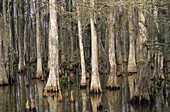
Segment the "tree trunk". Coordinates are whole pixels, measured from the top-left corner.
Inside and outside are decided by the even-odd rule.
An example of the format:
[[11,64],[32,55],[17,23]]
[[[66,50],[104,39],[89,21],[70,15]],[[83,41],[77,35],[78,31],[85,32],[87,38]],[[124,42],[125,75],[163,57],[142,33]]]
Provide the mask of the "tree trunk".
[[130,73],[138,72],[137,71],[136,67],[135,54],[135,47],[134,32],[133,23],[132,14],[132,10],[131,6],[132,8],[131,4],[128,9],[128,12],[129,16],[128,14],[129,20],[128,18],[129,24],[129,31],[130,45],[129,50],[128,65],[128,70],[126,70]]
[[80,16],[80,11],[79,6],[80,8],[80,3],[79,2],[81,1],[77,1],[77,11],[78,19],[77,17],[78,22],[78,26],[79,38],[79,46],[80,50],[81,64],[81,73],[82,71],[80,86],[82,87],[86,87],[86,72],[85,65],[84,50],[83,44],[82,33],[81,21]]
[[13,70],[13,32],[14,34],[12,27],[13,29],[12,24],[12,20],[13,22],[12,16],[13,12],[12,7],[13,9],[13,1],[9,2],[8,3],[8,9],[9,15],[8,13],[9,21],[9,43],[10,43],[8,47],[9,47],[9,63],[8,61],[9,65],[9,75],[10,83],[12,83],[13,79],[14,81]]
[[[137,83],[136,83],[134,96],[137,96],[139,99],[139,103],[141,103],[142,99],[147,100],[149,104],[150,103],[150,99],[149,94],[150,96],[149,87],[150,86],[149,83],[148,76],[148,72],[147,67],[148,69],[147,51],[146,47],[143,45],[147,40],[147,32],[146,28],[144,24],[145,24],[145,20],[144,16],[142,12],[138,12],[139,22],[139,31],[138,35],[139,41],[139,71]],[[134,98],[133,96],[132,98]]]
[[[115,88],[119,88],[117,76],[117,67],[116,63],[115,48],[115,43],[114,39],[115,41],[114,31],[113,27],[115,23],[115,14],[113,9],[111,7],[111,11],[109,13],[107,18],[108,20],[107,19],[109,26],[109,55],[110,69],[110,73],[108,77],[106,87],[111,89]],[[112,0],[109,0],[110,4]]]
[[116,30],[115,34],[116,33],[115,37],[116,35],[116,53],[117,63],[118,65],[122,65],[123,60],[122,59],[122,55],[121,44],[120,46],[121,40],[120,42],[121,38],[120,36],[121,30],[119,25],[122,23],[120,23],[121,17],[119,16],[120,14],[119,8],[115,8],[116,11],[115,12],[116,18],[115,16],[116,22],[115,21],[116,27],[115,32]]
[[[127,54],[128,55],[127,49],[128,45],[128,39],[127,26],[128,21],[127,20],[127,11],[123,11],[123,15],[124,15],[122,18],[122,27],[123,27],[121,32],[123,39],[123,62],[127,63],[125,62],[129,61],[127,60],[128,58]],[[124,10],[125,10],[125,9],[124,8]]]
[[90,0],[91,5],[92,9],[92,12],[90,12],[90,17],[91,33],[91,38],[92,54],[92,58],[91,62],[92,70],[92,75],[90,88],[90,92],[98,93],[102,92],[100,81],[99,77],[98,64],[98,55],[97,50],[98,52],[97,48],[98,50],[97,45],[97,37],[96,30],[94,24],[94,13],[93,15],[94,11],[93,13],[94,9],[94,0]]
[[19,36],[18,40],[19,46],[19,59],[18,72],[20,72],[24,71],[23,55],[23,44],[24,30],[24,1],[20,1],[22,2],[19,2],[19,13],[18,14],[20,23],[18,23],[19,29]]
[[[6,2],[8,1],[4,0],[3,1],[3,15],[4,29],[3,40],[5,55],[5,63],[8,62],[8,29],[7,26],[8,28],[7,21],[7,12],[6,5],[7,7]],[[8,69],[8,66],[7,67]]]
[[[55,8],[56,6],[56,2],[55,0],[51,0],[49,1],[50,13],[50,23],[49,40],[49,51],[50,67],[50,71],[48,80],[45,88],[45,92],[50,91],[55,91],[60,90],[59,79],[59,65],[58,61],[59,63],[58,56],[59,58],[59,53],[58,46],[59,48],[58,41],[58,33],[57,16],[57,12]],[[51,87],[53,88],[50,88]]]
[[36,0],[36,11],[37,9],[36,16],[36,37],[37,41],[36,39],[37,45],[37,69],[36,78],[40,78],[42,75],[42,66],[41,51],[41,47],[40,32],[40,21],[39,16],[40,18],[39,13],[39,9],[40,11],[39,6],[39,0]]
[[[19,18],[18,15],[18,9],[19,5],[18,0],[16,0],[15,3],[16,7],[15,8],[15,27],[14,25],[15,31],[15,41],[14,39],[15,43],[15,49],[14,54],[15,52],[14,56],[15,54],[15,64],[16,62],[18,59],[17,60],[18,56],[19,49],[18,46],[19,48],[18,44],[19,40],[18,41],[19,36],[18,23]],[[17,61],[17,63],[18,63],[18,62]]]
[[[72,29],[73,25],[72,27],[73,23],[71,19],[72,19],[72,16],[70,15],[69,19],[70,18],[69,22],[70,20],[69,31],[70,29],[70,33],[71,47],[71,59],[69,60],[73,61],[74,55],[73,57],[74,53],[73,55],[74,51],[74,43],[73,32],[72,34],[73,30],[72,32],[73,28]],[[70,5],[69,3],[69,8],[70,14],[72,11],[72,0],[69,0]]]

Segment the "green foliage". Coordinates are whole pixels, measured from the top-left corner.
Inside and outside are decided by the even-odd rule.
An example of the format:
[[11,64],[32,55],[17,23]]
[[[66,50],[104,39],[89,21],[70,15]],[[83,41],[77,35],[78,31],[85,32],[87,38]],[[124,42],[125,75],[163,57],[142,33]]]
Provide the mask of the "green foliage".
[[68,78],[65,76],[61,76],[63,77],[59,78],[59,81],[60,85],[66,85],[67,87],[68,83]]

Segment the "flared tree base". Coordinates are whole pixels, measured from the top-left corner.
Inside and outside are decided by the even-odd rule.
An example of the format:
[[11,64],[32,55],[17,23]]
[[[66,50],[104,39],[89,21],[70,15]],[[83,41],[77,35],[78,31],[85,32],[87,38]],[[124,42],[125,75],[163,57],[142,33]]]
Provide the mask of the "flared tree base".
[[100,88],[90,88],[90,94],[98,94],[102,93],[102,89]]
[[0,79],[0,86],[8,85],[9,84],[8,81],[7,77],[3,77],[5,78]]
[[127,72],[130,73],[137,73],[137,71],[136,67],[128,67],[128,68]]
[[23,67],[19,69],[18,67],[18,73],[23,73],[27,70],[26,66]]
[[87,87],[86,81],[85,83],[81,83],[80,85],[80,89],[86,89]]
[[37,73],[35,78],[38,79],[40,79],[41,78],[43,74],[41,73]]
[[142,104],[147,102],[150,103],[150,97],[148,85],[148,79],[146,77],[142,76],[140,80],[139,81],[139,82],[136,87],[135,92],[131,98],[131,102]]
[[[111,73],[110,76],[108,77],[107,85],[106,85],[106,89],[109,89],[109,90],[119,90],[120,88],[118,83],[118,77],[116,75],[114,76]],[[113,78],[114,77],[114,78]]]

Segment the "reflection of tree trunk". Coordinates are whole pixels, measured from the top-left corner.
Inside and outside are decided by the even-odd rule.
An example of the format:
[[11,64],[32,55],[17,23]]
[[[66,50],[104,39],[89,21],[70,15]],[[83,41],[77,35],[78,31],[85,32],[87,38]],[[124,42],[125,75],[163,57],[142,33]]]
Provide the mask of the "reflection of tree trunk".
[[125,85],[124,83],[125,87],[125,93],[124,91],[125,99],[125,111],[129,110],[129,106],[128,102],[130,101],[130,90],[128,78],[128,75],[126,73],[125,80]]
[[45,84],[38,80],[35,82],[37,83],[38,93],[38,102],[39,112],[44,112],[44,108],[43,95],[43,85]]
[[7,87],[0,87],[0,102],[1,106],[0,104],[0,110],[3,111],[7,111],[7,105],[6,107],[7,101],[7,96],[8,92],[7,94],[9,87],[8,89],[8,85]]
[[82,102],[83,105],[82,106],[83,110],[82,108],[82,112],[86,112],[86,90],[81,90]]
[[164,104],[165,104],[164,99],[163,93],[163,89],[165,85],[165,81],[163,81],[161,85],[161,89],[159,89],[157,88],[156,102],[156,108],[157,112],[161,112]]
[[[129,87],[129,95],[131,96],[129,98],[132,99],[132,97],[134,96],[134,91],[135,91],[134,83],[136,78],[136,74],[133,74],[134,75],[128,76],[127,81]],[[127,92],[128,92],[128,91]],[[127,93],[128,94],[128,93]]]
[[120,107],[119,108],[120,105],[118,103],[118,97],[119,93],[118,95],[119,91],[107,91],[107,98],[109,109],[110,112],[118,112],[118,110]]
[[90,97],[91,101],[92,109],[93,112],[97,112],[97,108],[98,104],[101,104],[101,99],[102,95],[91,95]]
[[25,88],[25,84],[24,75],[23,74],[19,74],[19,81],[20,89],[19,87],[20,99],[20,106],[22,111],[26,111],[26,107],[25,109],[26,105],[26,98],[25,95],[26,95],[25,91],[26,93]]
[[49,96],[48,99],[48,104],[49,102],[51,112],[57,112],[57,97],[52,98],[52,97]]

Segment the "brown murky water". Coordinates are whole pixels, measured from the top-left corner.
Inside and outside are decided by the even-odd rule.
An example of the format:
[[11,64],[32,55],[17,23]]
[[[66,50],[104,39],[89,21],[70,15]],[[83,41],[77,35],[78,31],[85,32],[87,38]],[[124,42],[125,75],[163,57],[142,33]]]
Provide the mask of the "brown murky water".
[[[31,71],[36,68],[33,66],[27,65],[27,72],[24,74],[20,74],[16,75],[17,74],[15,69],[16,81],[17,80],[15,84],[8,86],[6,86],[0,87],[0,112],[25,112],[26,110],[25,108],[27,100],[34,99],[35,101],[35,108],[34,112],[98,112],[96,111],[105,112],[170,112],[170,89],[167,89],[169,85],[165,84],[166,88],[165,87],[161,90],[159,91],[157,95],[155,95],[156,101],[155,103],[149,105],[141,106],[134,104],[133,105],[128,102],[128,98],[129,99],[132,92],[133,87],[133,83],[130,83],[134,76],[128,78],[124,77],[120,78],[120,90],[114,90],[110,91],[104,89],[105,81],[105,75],[101,75],[100,79],[102,79],[101,82],[103,90],[103,93],[100,95],[90,95],[89,92],[89,81],[87,90],[80,90],[79,87],[80,78],[78,72],[74,72],[74,77],[73,81],[74,83],[67,86],[62,86],[62,90],[63,102],[59,102],[57,92],[53,97],[47,96],[49,97],[43,97],[43,89],[45,85],[46,81],[42,82],[39,80],[31,79]],[[74,103],[70,102],[70,91],[73,89],[75,102]],[[99,107],[97,110],[97,107],[101,103],[102,107],[99,111]],[[131,88],[128,88],[130,84]]]

